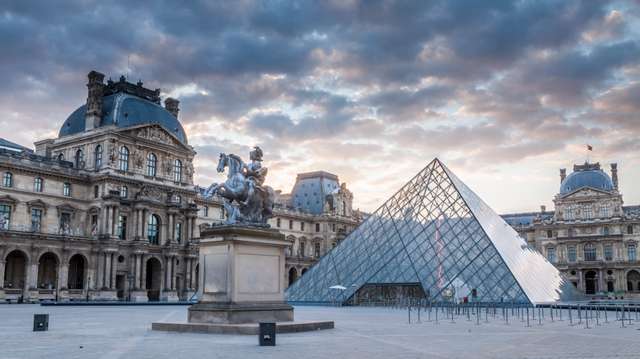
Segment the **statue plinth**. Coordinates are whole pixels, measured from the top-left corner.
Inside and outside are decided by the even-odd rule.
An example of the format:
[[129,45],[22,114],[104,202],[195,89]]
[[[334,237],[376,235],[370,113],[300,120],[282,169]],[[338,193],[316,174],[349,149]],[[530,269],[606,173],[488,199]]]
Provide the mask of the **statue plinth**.
[[208,228],[202,231],[199,247],[200,255],[199,259],[201,276],[199,284],[200,301],[188,309],[188,323],[230,324],[255,323],[268,321],[279,322],[293,322],[293,308],[284,301],[285,282],[285,249],[289,244],[282,233],[277,230],[266,228],[236,225],[225,225]]

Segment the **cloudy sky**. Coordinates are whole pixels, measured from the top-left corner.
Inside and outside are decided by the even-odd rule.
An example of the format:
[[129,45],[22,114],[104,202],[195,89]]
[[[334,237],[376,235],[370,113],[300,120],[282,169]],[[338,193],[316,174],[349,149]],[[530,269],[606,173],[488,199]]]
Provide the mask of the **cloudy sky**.
[[86,100],[86,75],[92,68],[116,79],[123,73],[181,101],[181,120],[197,153],[196,181],[203,185],[219,180],[214,169],[219,151],[246,154],[255,143],[264,149],[271,186],[289,191],[298,172],[323,169],[337,174],[355,192],[355,206],[371,211],[437,155],[498,212],[537,210],[542,203],[551,206],[559,185],[558,169],[586,160],[586,143],[593,144],[592,160],[619,163],[622,191],[627,205],[640,203],[640,1],[351,1],[247,1],[174,3],[170,2],[104,1],[35,2],[4,0],[0,5],[0,109],[0,136],[24,145],[55,135],[68,115]]

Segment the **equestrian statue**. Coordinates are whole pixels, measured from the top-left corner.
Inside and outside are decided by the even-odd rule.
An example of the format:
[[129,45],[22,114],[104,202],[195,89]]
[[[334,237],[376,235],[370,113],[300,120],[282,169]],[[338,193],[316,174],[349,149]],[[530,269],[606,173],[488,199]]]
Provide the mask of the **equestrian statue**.
[[261,164],[263,155],[262,151],[257,145],[250,153],[249,157],[251,162],[247,165],[238,155],[221,153],[218,160],[217,172],[222,173],[228,168],[226,182],[218,184],[214,184],[204,191],[206,197],[217,195],[223,198],[224,209],[227,215],[226,224],[236,224],[268,227],[267,220],[272,216],[274,201],[274,192],[272,188],[264,185],[268,169]]

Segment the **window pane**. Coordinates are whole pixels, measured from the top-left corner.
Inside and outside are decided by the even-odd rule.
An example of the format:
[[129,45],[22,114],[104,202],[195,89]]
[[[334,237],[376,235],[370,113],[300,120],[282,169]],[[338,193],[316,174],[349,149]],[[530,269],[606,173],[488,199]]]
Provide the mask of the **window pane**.
[[11,206],[7,205],[0,204],[0,229],[8,230],[10,228],[11,210]]

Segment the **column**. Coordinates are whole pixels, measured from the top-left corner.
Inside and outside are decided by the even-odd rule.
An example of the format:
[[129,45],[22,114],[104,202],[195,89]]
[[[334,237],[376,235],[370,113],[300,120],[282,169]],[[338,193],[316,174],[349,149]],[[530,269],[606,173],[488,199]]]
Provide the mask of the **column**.
[[142,255],[140,256],[141,270],[140,289],[142,290],[146,290],[146,265],[144,255]]
[[583,275],[582,270],[578,270],[578,289],[582,292],[584,293],[585,292],[584,283],[584,279]]
[[172,255],[171,260],[171,290],[176,290],[176,264],[175,266],[176,261],[176,257],[173,257]]
[[58,278],[57,289],[60,290],[64,289],[68,289],[68,274],[69,270],[68,261],[64,258],[63,261],[60,265],[60,267],[58,273]]
[[111,275],[110,288],[114,290],[116,289],[116,284],[117,264],[117,260],[116,253],[111,253],[110,255],[111,259],[110,261],[111,267],[110,265]]
[[175,221],[174,217],[175,215],[169,212],[168,216],[168,220],[167,237],[167,244],[175,242],[174,241],[174,225]]
[[192,259],[188,257],[184,257],[185,263],[185,289],[188,290],[192,288],[191,283],[191,271]]
[[111,234],[113,235],[117,235],[118,211],[116,206],[112,207],[112,213],[111,230]]
[[144,241],[148,241],[147,234],[147,232],[145,228],[147,220],[148,220],[147,215],[148,217],[148,210],[144,209],[143,212],[141,224],[142,222],[141,231],[141,239],[142,237]]
[[[27,278],[27,289],[37,289],[37,277],[38,263],[33,263],[33,261],[30,265],[30,270],[28,271]],[[32,258],[36,258],[35,254]]]
[[4,284],[5,270],[5,263],[7,262],[1,259],[0,260],[0,289],[3,289]]
[[165,261],[164,270],[165,268],[164,275],[164,286],[165,290],[170,290],[170,275],[171,270],[170,265],[170,257],[166,256],[165,257]]
[[191,281],[192,289],[199,288],[198,278],[196,274],[196,266],[197,268],[196,258],[192,258],[191,275]]
[[[191,217],[190,220],[190,237],[188,237],[189,239],[194,237],[195,229],[195,225],[196,219],[195,217]],[[186,244],[186,241],[185,242]]]
[[99,229],[100,234],[106,234],[107,232],[107,207],[105,206],[101,208],[100,217],[100,221],[99,225],[100,231]]
[[104,257],[102,253],[103,252],[97,252],[96,255],[96,284],[95,289],[100,290],[104,285]]
[[136,290],[139,288],[140,276],[140,269],[138,260],[139,255],[134,253],[133,256],[133,261],[134,279],[133,288],[130,289],[132,290]]
[[598,288],[597,292],[599,291],[603,291],[605,288],[604,273],[603,269],[600,269],[598,273]]
[[103,279],[104,277],[104,282],[103,287],[110,288],[111,286],[111,254],[106,252],[104,254],[105,261],[104,270],[104,274]]

